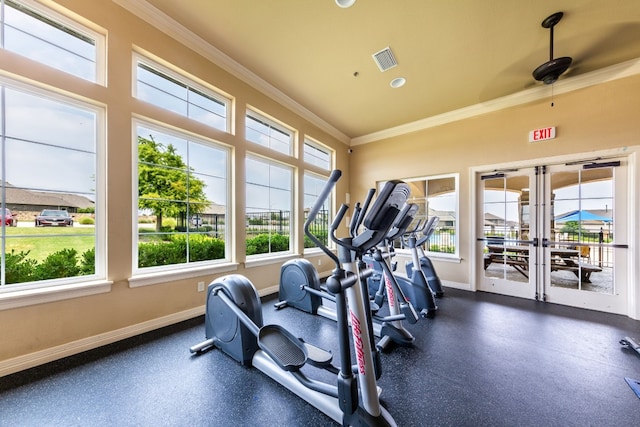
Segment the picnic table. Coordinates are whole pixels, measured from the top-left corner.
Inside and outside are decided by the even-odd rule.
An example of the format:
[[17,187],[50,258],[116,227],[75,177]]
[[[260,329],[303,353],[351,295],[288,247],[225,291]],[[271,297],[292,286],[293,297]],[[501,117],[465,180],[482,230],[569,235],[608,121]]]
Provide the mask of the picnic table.
[[[523,275],[528,278],[529,260],[529,246],[525,245],[512,245],[491,244],[487,245],[488,251],[485,255],[484,260],[484,269],[486,270],[491,263],[507,264]],[[603,270],[600,267],[586,263],[580,260],[580,251],[577,249],[550,247],[551,263],[551,271],[558,271],[563,270],[570,271],[582,279],[583,282],[590,282],[590,277],[593,272],[599,272]]]

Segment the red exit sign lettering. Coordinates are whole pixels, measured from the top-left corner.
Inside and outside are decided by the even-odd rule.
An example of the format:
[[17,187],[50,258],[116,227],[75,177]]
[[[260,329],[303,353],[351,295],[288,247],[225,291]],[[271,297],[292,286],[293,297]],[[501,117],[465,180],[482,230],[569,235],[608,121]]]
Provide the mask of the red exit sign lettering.
[[556,135],[556,127],[548,127],[546,128],[537,129],[530,131],[529,136],[529,142],[536,142],[545,140],[554,139]]

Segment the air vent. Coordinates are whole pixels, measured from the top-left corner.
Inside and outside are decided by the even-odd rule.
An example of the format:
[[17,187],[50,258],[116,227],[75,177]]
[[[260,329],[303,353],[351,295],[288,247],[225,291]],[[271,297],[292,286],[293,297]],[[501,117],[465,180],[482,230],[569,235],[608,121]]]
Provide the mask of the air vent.
[[382,72],[386,71],[398,65],[394,56],[390,48],[388,47],[372,55],[374,61],[378,67]]

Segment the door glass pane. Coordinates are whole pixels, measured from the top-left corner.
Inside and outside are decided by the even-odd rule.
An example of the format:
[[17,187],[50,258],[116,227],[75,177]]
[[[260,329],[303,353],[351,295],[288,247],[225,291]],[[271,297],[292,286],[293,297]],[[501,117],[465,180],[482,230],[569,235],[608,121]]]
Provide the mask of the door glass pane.
[[517,282],[529,283],[529,246],[521,240],[528,240],[530,233],[529,176],[507,176],[483,179],[483,213],[484,223],[483,232],[486,243],[484,258],[484,273],[486,278],[497,278]]
[[598,168],[556,173],[551,174],[552,205],[551,234],[550,239],[554,242],[550,248],[551,286],[580,290],[613,294],[613,249],[602,244],[613,243],[613,216],[614,200],[613,196],[614,182],[612,168]]

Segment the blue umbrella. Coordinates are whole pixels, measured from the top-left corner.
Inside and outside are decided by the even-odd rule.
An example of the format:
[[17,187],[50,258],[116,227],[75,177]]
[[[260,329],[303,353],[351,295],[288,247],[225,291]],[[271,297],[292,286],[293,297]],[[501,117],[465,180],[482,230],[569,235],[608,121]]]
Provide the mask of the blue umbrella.
[[576,210],[559,216],[554,219],[558,222],[579,221],[596,221],[611,222],[612,220],[611,218],[597,215],[585,210],[580,211]]

